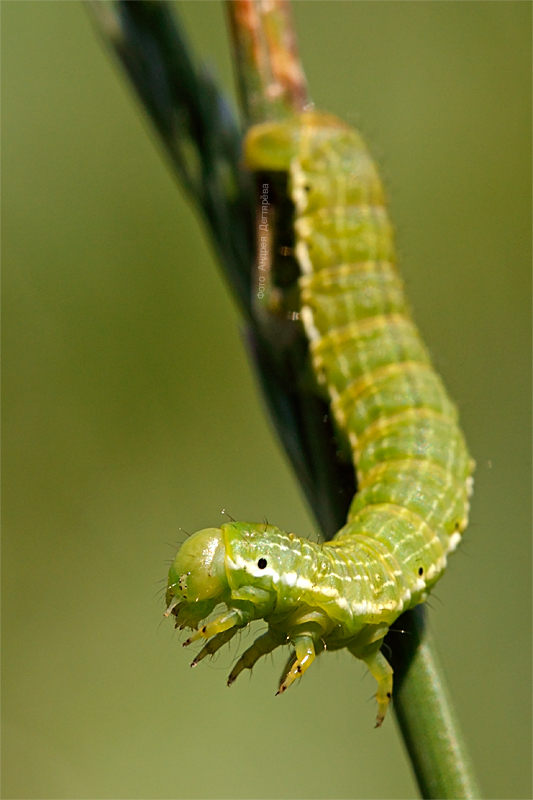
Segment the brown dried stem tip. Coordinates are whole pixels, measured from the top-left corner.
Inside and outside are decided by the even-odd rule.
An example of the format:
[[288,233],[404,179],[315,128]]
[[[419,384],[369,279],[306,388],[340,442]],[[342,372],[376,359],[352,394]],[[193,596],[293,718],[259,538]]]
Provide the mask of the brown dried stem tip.
[[279,119],[303,110],[310,103],[306,79],[299,58],[295,32],[288,0],[227,0],[226,4],[232,36],[237,75],[242,104],[248,125],[273,119]]

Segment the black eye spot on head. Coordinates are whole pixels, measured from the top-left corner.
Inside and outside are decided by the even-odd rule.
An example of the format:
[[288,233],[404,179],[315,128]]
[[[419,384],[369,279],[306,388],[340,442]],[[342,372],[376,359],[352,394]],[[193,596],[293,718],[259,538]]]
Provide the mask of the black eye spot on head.
[[265,557],[264,559],[263,557],[258,560],[257,565],[259,569],[265,569],[267,565],[267,561]]
[[423,567],[419,567],[418,572],[418,573],[420,576],[423,575],[424,570]]

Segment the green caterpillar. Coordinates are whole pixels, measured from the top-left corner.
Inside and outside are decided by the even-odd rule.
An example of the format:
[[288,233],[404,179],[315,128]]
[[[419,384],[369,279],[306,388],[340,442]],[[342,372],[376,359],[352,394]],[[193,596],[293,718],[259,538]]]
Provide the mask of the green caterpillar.
[[[377,170],[359,134],[332,115],[307,111],[288,121],[259,124],[248,133],[244,150],[248,167],[259,174],[285,173],[294,210],[295,252],[299,268],[300,316],[309,340],[311,359],[318,386],[327,391],[338,432],[351,448],[359,489],[350,507],[347,523],[330,542],[319,545],[267,525],[233,522],[194,533],[181,547],[169,571],[166,614],[176,616],[176,626],[197,629],[184,645],[200,639],[208,640],[192,664],[214,653],[252,620],[265,619],[269,628],[238,660],[229,676],[228,685],[265,654],[287,643],[294,647],[279,684],[279,694],[305,672],[320,651],[346,648],[365,663],[377,681],[378,726],[382,724],[392,693],[392,670],[380,649],[389,627],[401,613],[424,600],[445,569],[447,556],[456,548],[467,523],[473,466],[457,421],[457,412],[432,366],[427,351],[409,314],[401,281],[395,269],[393,235]],[[228,609],[210,623],[204,621],[220,602]]]

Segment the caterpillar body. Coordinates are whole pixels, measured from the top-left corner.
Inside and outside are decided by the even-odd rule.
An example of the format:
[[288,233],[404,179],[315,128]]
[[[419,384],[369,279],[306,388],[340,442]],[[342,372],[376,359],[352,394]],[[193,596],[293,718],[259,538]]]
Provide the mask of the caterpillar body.
[[[318,386],[328,394],[338,433],[350,446],[359,486],[345,525],[330,542],[319,545],[268,525],[234,522],[196,533],[181,546],[169,572],[166,615],[174,614],[177,627],[195,629],[185,645],[202,638],[207,641],[192,665],[213,654],[251,621],[263,618],[269,627],[238,660],[228,679],[229,685],[263,655],[286,643],[293,648],[280,682],[279,694],[307,669],[321,650],[346,648],[365,663],[377,681],[378,726],[382,723],[392,694],[392,669],[380,649],[389,627],[402,612],[424,601],[446,566],[447,557],[456,547],[467,524],[473,465],[457,420],[457,410],[448,396],[409,313],[401,281],[395,267],[393,236],[378,172],[359,134],[332,115],[308,110],[287,121],[258,124],[250,130],[245,143],[246,164],[256,173],[286,173],[294,215],[295,253],[299,268],[300,314],[309,342],[311,360]],[[211,622],[204,622],[220,602],[227,609]]]

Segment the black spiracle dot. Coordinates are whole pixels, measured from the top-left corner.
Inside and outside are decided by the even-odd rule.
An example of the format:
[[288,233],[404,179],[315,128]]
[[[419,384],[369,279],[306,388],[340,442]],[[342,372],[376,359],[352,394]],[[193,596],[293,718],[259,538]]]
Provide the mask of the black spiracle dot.
[[267,559],[262,557],[258,560],[257,565],[259,569],[265,569],[267,566]]
[[419,575],[422,576],[424,571],[423,567],[419,567],[418,572]]

